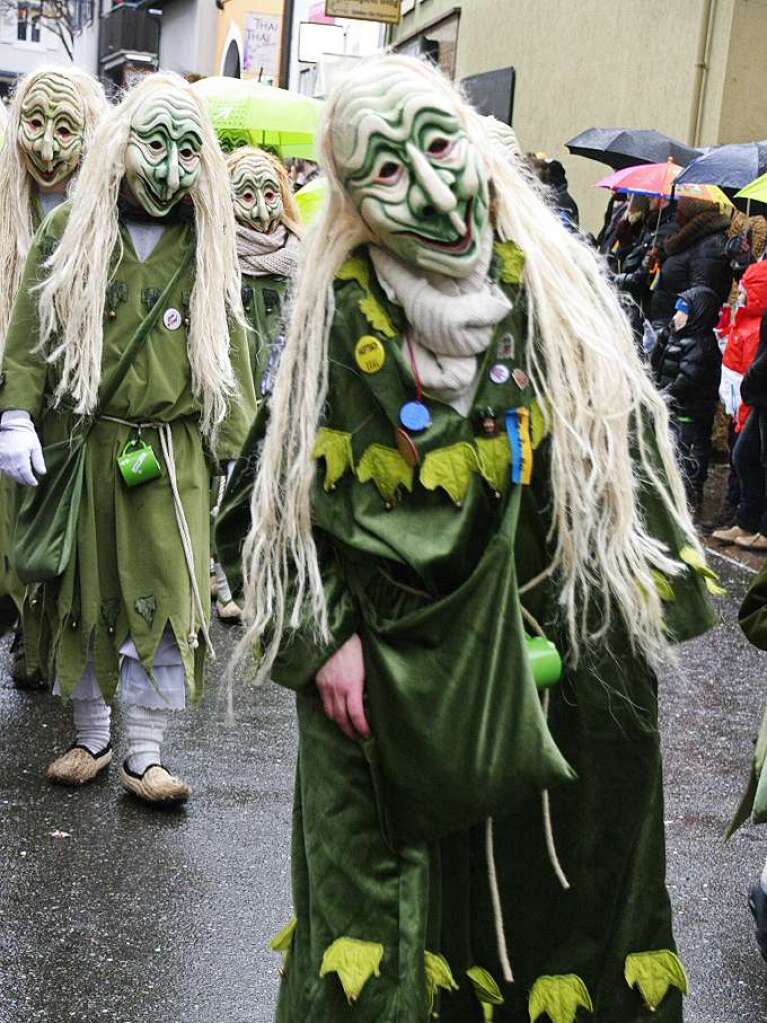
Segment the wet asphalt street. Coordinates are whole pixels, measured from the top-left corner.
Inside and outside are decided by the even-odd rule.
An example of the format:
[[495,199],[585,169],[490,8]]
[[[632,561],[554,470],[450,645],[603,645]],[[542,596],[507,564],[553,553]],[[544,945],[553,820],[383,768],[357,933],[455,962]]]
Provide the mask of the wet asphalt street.
[[[201,708],[180,718],[169,735],[166,758],[195,786],[189,809],[179,814],[152,813],[119,792],[114,772],[78,793],[49,787],[41,775],[50,755],[69,741],[68,717],[49,696],[18,693],[9,685],[7,642],[0,656],[0,1023],[254,1023],[271,1023],[280,961],[265,945],[290,915],[288,854],[293,761],[295,744],[291,697],[273,685],[258,691],[238,686],[233,724],[219,670],[214,670]],[[686,1017],[688,1023],[763,1023],[767,1018],[767,970],[752,941],[745,891],[767,854],[767,829],[745,829],[726,845],[721,836],[739,797],[767,685],[767,656],[749,648],[735,626],[737,605],[751,577],[745,569],[711,558],[730,594],[720,602],[722,627],[680,650],[679,665],[665,672],[663,691],[670,885],[677,914],[678,941],[693,986]],[[232,637],[217,630],[222,662]]]

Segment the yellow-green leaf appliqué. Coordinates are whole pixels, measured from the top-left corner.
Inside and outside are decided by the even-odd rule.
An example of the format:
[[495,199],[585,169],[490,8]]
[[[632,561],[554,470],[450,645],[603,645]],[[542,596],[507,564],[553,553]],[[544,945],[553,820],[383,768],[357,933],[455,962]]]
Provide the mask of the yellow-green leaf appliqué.
[[320,978],[334,971],[338,976],[349,1004],[353,1004],[359,997],[365,985],[370,978],[380,976],[380,965],[384,952],[383,944],[342,937],[335,940],[325,952],[320,969]]
[[673,587],[669,581],[660,571],[653,569],[651,572],[657,593],[663,602],[671,602],[675,601],[676,597]]
[[662,1002],[671,986],[676,986],[685,996],[689,990],[688,978],[681,962],[674,952],[667,950],[657,950],[627,955],[625,963],[625,977],[629,987],[637,987],[646,1005],[651,1011],[655,1011]]
[[702,553],[690,546],[684,546],[679,553],[679,558],[704,579],[707,590],[711,595],[719,597],[726,596],[726,590],[719,583],[719,578],[716,572],[708,566]]
[[353,280],[357,282],[366,294],[358,303],[360,310],[373,328],[390,338],[397,336],[387,313],[376,299],[371,290],[369,268],[363,260],[357,257],[352,257],[343,264],[337,273],[337,277],[342,280]]
[[324,458],[326,466],[325,478],[323,486],[326,492],[332,490],[336,483],[347,470],[353,468],[353,456],[351,444],[351,434],[323,427],[318,430],[313,450],[313,456],[317,459]]
[[509,478],[509,467],[511,459],[508,439],[504,433],[491,437],[481,437],[475,438],[480,472],[496,493],[502,493]]
[[504,998],[496,981],[488,971],[481,967],[475,966],[465,971],[473,986],[475,994],[482,1007],[485,1023],[492,1023],[494,1016],[494,1007],[504,1004]]
[[525,256],[521,249],[513,242],[502,242],[494,244],[494,252],[500,263],[500,280],[505,283],[516,284],[521,281],[525,262]]
[[425,951],[424,957],[425,972],[430,1015],[433,1011],[435,1000],[439,989],[450,991],[458,990],[458,986],[455,981],[447,960],[441,955]]
[[534,984],[530,994],[528,1006],[531,1023],[535,1023],[544,1014],[549,1017],[550,1023],[574,1023],[580,1008],[590,1012],[594,1011],[592,1000],[584,982],[576,974],[565,975],[541,976]]
[[357,466],[357,477],[362,483],[372,480],[386,503],[391,504],[395,499],[401,485],[409,491],[413,489],[413,467],[408,464],[398,450],[378,444],[372,444],[365,450]]
[[479,470],[478,455],[473,446],[463,441],[455,444],[428,452],[424,458],[419,480],[426,489],[431,490],[441,487],[446,491],[455,504],[460,506],[464,499],[470,483],[472,472]]
[[290,948],[297,925],[297,920],[293,916],[290,920],[272,939],[269,944],[269,948],[273,951],[287,953]]

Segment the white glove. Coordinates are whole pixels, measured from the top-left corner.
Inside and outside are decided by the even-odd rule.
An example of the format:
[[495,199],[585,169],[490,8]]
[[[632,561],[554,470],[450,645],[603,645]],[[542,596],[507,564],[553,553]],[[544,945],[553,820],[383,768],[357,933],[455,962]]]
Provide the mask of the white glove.
[[720,399],[728,415],[735,416],[741,403],[740,390],[740,386],[744,375],[730,369],[726,365],[722,365],[721,378],[719,391]]
[[44,475],[46,471],[41,445],[29,414],[25,411],[9,411],[2,414],[0,421],[0,472],[18,484],[29,486],[38,486],[36,475]]

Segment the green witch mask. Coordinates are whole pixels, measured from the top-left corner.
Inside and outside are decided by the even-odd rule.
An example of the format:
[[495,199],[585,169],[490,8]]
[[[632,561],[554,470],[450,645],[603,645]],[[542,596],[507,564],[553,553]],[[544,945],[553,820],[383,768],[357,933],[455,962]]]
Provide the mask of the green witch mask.
[[199,111],[193,101],[181,91],[170,90],[166,93],[149,96],[133,116],[125,159],[125,178],[132,195],[151,216],[162,218],[193,188],[200,174],[200,155],[202,147],[202,128]]
[[67,76],[53,72],[40,77],[32,84],[22,102],[17,139],[26,169],[42,190],[51,190],[65,183],[77,169],[81,157],[84,137],[84,108],[73,83]]
[[461,124],[453,100],[419,75],[392,68],[382,75],[378,67],[374,78],[363,78],[351,83],[338,103],[331,136],[334,159],[344,187],[361,216],[380,244],[405,262],[424,270],[458,278],[470,275],[480,257],[482,237],[489,221],[488,184],[478,155]]
[[244,157],[237,162],[232,170],[232,184],[235,218],[248,227],[264,233],[271,233],[281,222],[284,212],[282,195],[276,169],[266,157],[258,154],[253,154]]

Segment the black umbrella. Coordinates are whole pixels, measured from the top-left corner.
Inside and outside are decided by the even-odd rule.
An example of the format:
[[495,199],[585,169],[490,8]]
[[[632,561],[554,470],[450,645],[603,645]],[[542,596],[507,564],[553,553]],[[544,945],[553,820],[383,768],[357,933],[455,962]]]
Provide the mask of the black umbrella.
[[578,155],[604,163],[616,170],[644,163],[662,163],[670,158],[677,164],[685,167],[699,156],[701,152],[654,130],[610,128],[593,128],[582,132],[565,144],[572,155]]
[[739,190],[767,172],[767,140],[763,141],[724,145],[715,147],[689,164],[676,180],[675,184],[693,183],[715,185],[724,188]]

